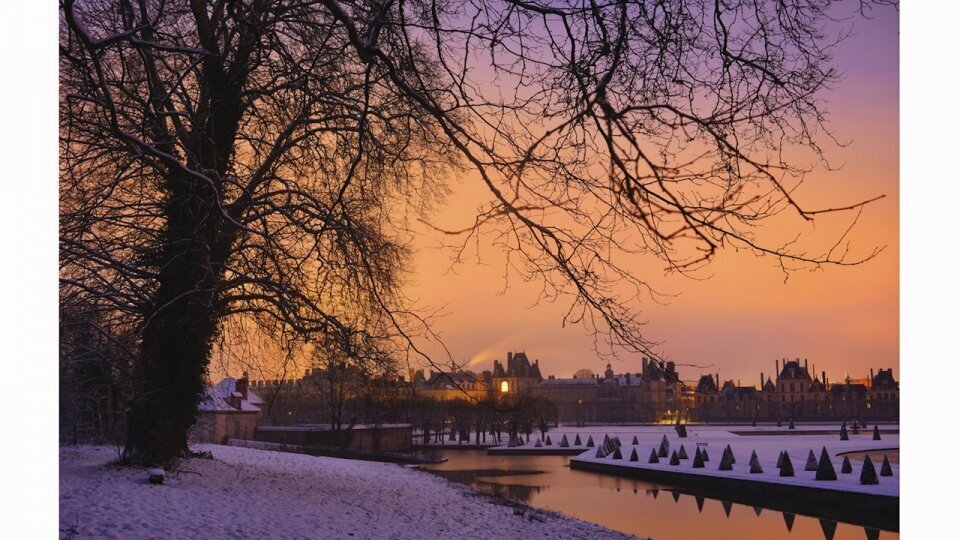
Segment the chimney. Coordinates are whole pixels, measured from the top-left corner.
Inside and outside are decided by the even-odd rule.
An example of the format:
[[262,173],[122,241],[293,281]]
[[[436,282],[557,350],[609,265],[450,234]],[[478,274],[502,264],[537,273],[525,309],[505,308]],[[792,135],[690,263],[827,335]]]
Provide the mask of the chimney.
[[718,389],[720,388],[719,375],[717,372],[715,375],[716,381],[716,385]]
[[646,356],[642,356],[642,372],[643,376],[646,376],[648,360]]
[[870,386],[872,389],[874,377],[874,373],[873,368],[870,368]]
[[826,386],[826,379],[825,370],[823,370],[821,374],[821,379],[824,386],[825,388]]
[[764,376],[763,372],[760,372],[760,388],[762,391],[764,384]]
[[804,360],[804,367],[805,373],[806,371],[809,376],[808,363],[806,357]]
[[244,371],[242,377],[236,381],[236,391],[240,393],[245,401],[248,396],[248,373]]

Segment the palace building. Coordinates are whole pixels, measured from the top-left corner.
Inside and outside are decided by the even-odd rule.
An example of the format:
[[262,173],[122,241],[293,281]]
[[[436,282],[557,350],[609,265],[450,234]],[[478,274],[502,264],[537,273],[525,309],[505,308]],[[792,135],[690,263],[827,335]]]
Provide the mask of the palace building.
[[847,418],[858,418],[880,420],[899,420],[899,385],[893,377],[892,369],[880,369],[876,376],[871,368],[869,380],[855,381],[847,377],[843,381],[831,383],[823,370],[817,377],[815,367],[811,372],[806,359],[802,364],[798,358],[794,360],[778,360],[776,366],[776,381],[760,373],[760,387],[739,385],[728,379],[721,387],[718,376],[702,375],[695,388],[694,407],[691,413],[691,420],[704,422],[719,421],[785,420],[835,420]]

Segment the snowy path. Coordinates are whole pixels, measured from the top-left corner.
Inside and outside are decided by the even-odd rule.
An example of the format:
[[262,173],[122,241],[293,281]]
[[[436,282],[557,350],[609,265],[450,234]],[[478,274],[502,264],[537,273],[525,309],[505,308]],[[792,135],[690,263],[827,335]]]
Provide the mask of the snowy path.
[[165,486],[148,485],[145,470],[108,465],[117,457],[114,449],[94,447],[60,447],[60,535],[75,532],[77,537],[144,538],[413,538],[575,538],[590,539],[623,538],[627,536],[579,520],[532,508],[519,516],[512,506],[494,504],[491,499],[430,474],[397,465],[290,454],[235,447],[203,445],[196,449],[212,451],[215,460],[189,459],[180,464],[180,472],[168,471]]

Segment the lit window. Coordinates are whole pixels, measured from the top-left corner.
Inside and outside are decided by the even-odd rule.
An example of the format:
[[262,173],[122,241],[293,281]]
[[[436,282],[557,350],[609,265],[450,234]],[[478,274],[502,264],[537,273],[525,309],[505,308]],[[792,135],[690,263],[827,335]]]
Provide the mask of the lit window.
[[509,390],[509,385],[507,381],[502,381],[500,385],[500,389],[501,393],[507,393]]

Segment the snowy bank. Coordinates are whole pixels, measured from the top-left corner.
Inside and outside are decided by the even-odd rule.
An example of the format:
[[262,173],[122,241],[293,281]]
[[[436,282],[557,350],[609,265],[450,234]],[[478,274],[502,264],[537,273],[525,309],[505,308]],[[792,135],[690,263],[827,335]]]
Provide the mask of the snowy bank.
[[165,485],[149,485],[145,469],[116,467],[110,464],[117,457],[115,449],[98,447],[60,447],[60,531],[63,536],[125,538],[161,537],[170,538],[432,538],[624,538],[628,536],[585,522],[542,510],[510,504],[498,504],[495,500],[425,472],[398,465],[347,460],[214,445],[202,445],[195,449],[213,452],[214,459],[191,459],[183,461],[176,471],[167,471]]

